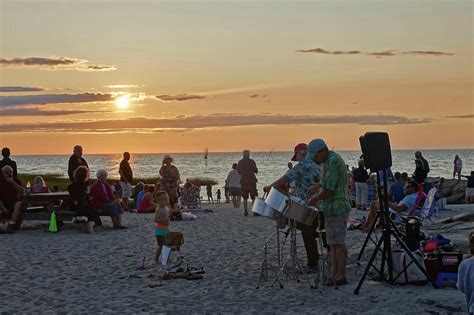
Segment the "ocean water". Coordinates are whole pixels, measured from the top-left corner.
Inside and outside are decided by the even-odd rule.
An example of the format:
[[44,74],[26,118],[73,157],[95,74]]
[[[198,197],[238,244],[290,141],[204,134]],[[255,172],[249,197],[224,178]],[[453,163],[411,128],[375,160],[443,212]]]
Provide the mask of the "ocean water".
[[[219,186],[223,186],[224,181],[234,162],[238,162],[242,157],[241,153],[209,153],[207,161],[202,153],[186,153],[184,154],[173,154],[174,164],[179,168],[182,180],[191,177],[209,177],[218,181]],[[463,173],[467,174],[474,169],[474,150],[469,149],[461,150],[423,150],[423,156],[429,161],[431,171],[428,176],[433,177],[441,176],[452,179],[453,161],[456,154],[460,156],[463,162]],[[36,156],[17,156],[11,157],[18,163],[18,172],[37,175],[46,174],[60,174],[67,177],[67,168],[69,155],[38,155]],[[254,152],[251,157],[256,161],[259,171],[257,175],[259,189],[283,175],[287,169],[287,164],[292,156],[292,152]],[[136,177],[154,177],[159,176],[159,171],[163,154],[132,154],[131,165]],[[118,167],[122,158],[121,154],[108,154],[104,155],[84,155],[91,169],[92,177],[99,168],[105,168],[109,173],[109,177],[118,178]],[[393,171],[406,172],[411,175],[415,168],[413,150],[392,150]],[[338,151],[350,167],[356,166],[361,152],[357,151]]]

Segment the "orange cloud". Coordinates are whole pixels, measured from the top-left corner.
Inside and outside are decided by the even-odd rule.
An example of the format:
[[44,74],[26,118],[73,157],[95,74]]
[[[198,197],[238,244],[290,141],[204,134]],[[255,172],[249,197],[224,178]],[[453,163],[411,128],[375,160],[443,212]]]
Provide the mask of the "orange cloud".
[[143,132],[163,131],[165,129],[173,130],[182,129],[197,129],[219,127],[253,126],[274,125],[319,125],[328,124],[332,125],[336,124],[355,125],[381,125],[379,126],[406,124],[418,124],[431,122],[429,118],[415,119],[402,116],[386,115],[352,115],[330,116],[263,114],[252,115],[233,113],[229,114],[219,114],[186,116],[182,115],[168,118],[146,118],[140,117],[125,119],[95,120],[72,122],[64,122],[29,124],[13,124],[3,125],[1,132],[20,132],[27,131],[50,132],[124,132],[128,131]]
[[92,71],[111,71],[116,70],[116,66],[104,65],[88,64],[88,60],[84,59],[73,58],[65,57],[34,57],[22,58],[18,57],[9,60],[1,58],[0,61],[0,66],[4,67],[27,68],[36,68],[46,70],[61,70]]
[[0,88],[0,92],[32,92],[41,91],[45,90],[43,88],[33,87],[14,86],[3,86],[1,87]]
[[111,94],[93,93],[84,93],[80,94],[52,94],[30,95],[1,96],[0,97],[0,105],[7,107],[17,106],[32,105],[57,104],[58,103],[77,103],[92,102],[107,101],[111,101],[113,98]]
[[195,99],[201,99],[205,98],[205,96],[192,94],[178,94],[176,95],[160,95],[156,96],[156,98],[162,101],[185,101]]
[[397,50],[390,50],[371,52],[365,52],[357,50],[341,51],[331,51],[320,48],[313,49],[308,49],[306,50],[302,49],[295,51],[299,53],[310,54],[335,55],[359,55],[374,56],[379,58],[382,57],[389,57],[401,55],[431,56],[453,56],[454,53],[449,52],[417,50],[409,51],[402,51],[398,52]]

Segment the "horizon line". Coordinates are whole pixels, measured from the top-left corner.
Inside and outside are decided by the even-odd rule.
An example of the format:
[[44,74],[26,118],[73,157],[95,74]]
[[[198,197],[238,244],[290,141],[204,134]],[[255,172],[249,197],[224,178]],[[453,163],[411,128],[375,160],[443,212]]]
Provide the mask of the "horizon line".
[[[128,151],[124,151],[120,152],[96,153],[84,154],[84,156],[101,155],[120,155],[126,152],[130,152],[131,154],[146,155],[169,154],[205,154],[201,151],[179,152],[138,152],[136,153]],[[390,151],[414,151],[418,150],[425,151],[441,151],[464,150],[474,150],[474,147],[470,148],[413,148],[393,149]],[[13,156],[42,156],[65,155],[71,155],[72,152],[68,153],[54,153],[20,154],[13,154]],[[249,150],[253,153],[282,153],[293,152],[293,150]],[[234,153],[242,153],[243,149],[238,151],[220,151],[208,152],[209,155],[215,154]],[[341,152],[362,151],[359,149],[343,149],[339,150],[335,149],[335,151]]]

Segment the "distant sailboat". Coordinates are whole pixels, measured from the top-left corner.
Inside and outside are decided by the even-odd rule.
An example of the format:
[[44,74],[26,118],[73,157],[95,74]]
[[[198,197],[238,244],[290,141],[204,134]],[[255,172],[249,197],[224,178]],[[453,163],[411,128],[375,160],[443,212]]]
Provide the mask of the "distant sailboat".
[[268,160],[272,155],[273,151],[273,147],[270,151],[268,156],[267,157]]
[[204,153],[204,159],[206,159],[207,161],[208,157],[208,148],[205,148]]

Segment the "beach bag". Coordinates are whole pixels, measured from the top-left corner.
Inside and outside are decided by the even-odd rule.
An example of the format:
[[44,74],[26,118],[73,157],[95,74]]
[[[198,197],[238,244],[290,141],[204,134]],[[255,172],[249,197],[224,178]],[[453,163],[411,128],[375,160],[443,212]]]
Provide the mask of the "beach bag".
[[[394,278],[397,277],[394,281],[399,284],[425,284],[427,281],[426,277],[419,269],[409,256],[402,250],[392,250],[393,274]],[[418,250],[412,253],[415,257],[418,263],[425,269],[424,258],[422,253]]]
[[164,235],[164,245],[171,247],[179,247],[183,245],[184,243],[184,235],[180,232],[170,232]]

